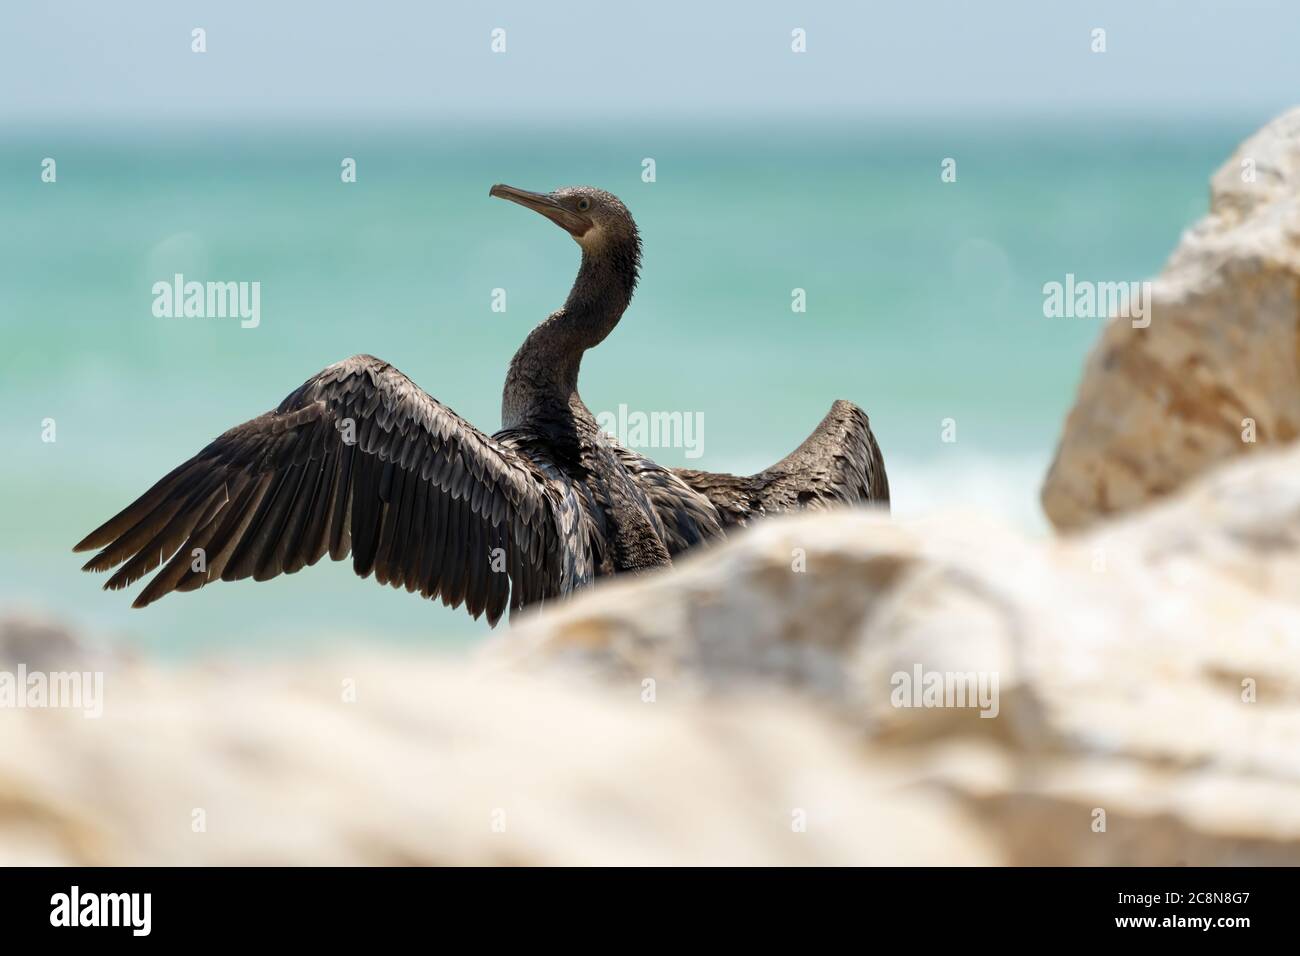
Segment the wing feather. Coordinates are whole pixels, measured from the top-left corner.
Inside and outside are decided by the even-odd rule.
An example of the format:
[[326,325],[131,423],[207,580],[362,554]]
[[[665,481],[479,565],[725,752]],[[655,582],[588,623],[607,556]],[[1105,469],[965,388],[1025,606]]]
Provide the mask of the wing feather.
[[[489,438],[417,387],[390,364],[362,354],[327,368],[289,395],[276,409],[225,432],[193,458],[173,469],[128,507],[82,539],[75,550],[101,549],[86,565],[87,570],[104,571],[121,565],[106,586],[122,588],[162,566],[134,601],[142,607],[172,592],[195,590],[214,580],[267,579],[309,566],[328,553],[334,561],[352,555],[355,573],[458,605],[495,623],[504,611],[558,596],[589,580],[580,570],[591,567],[586,530],[562,513],[566,493],[559,472],[512,436]],[[493,570],[492,555],[504,549],[505,572]],[[205,559],[195,564],[196,548]]]
[[870,426],[868,416],[855,404],[839,399],[811,435],[796,450],[776,464],[750,477],[673,468],[673,473],[714,505],[724,527],[741,526],[762,515],[801,509],[818,509],[841,504],[866,504],[889,508],[889,486],[883,457]]

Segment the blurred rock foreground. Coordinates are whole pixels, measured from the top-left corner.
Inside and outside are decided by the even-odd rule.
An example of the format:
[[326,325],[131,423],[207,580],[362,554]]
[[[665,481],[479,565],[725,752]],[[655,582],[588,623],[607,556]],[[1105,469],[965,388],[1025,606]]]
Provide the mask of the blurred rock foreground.
[[[104,715],[96,721],[69,710],[0,710],[0,863],[735,864],[1275,864],[1300,863],[1300,450],[1254,458],[1212,475],[1176,500],[1083,537],[1036,542],[962,516],[910,524],[863,512],[810,514],[772,522],[667,574],[611,585],[515,627],[465,661],[363,650],[347,658],[179,668],[92,656],[47,629],[43,667],[105,669]],[[979,707],[894,707],[897,673],[997,673],[996,717],[981,717]],[[32,646],[31,623],[6,622],[0,649],[10,656]]]
[[[89,719],[76,710],[0,708],[0,864],[1300,864],[1300,446],[1257,453],[1216,471],[1208,467],[1241,451],[1220,437],[1242,400],[1274,439],[1299,422],[1294,305],[1273,281],[1294,248],[1294,198],[1299,158],[1300,114],[1289,114],[1250,142],[1265,199],[1215,177],[1215,223],[1190,232],[1168,272],[1201,278],[1159,289],[1151,328],[1102,337],[1043,497],[1059,526],[1093,529],[1056,540],[1034,540],[964,513],[902,523],[862,510],[775,519],[664,574],[615,582],[518,624],[464,658],[403,654],[371,644],[331,657],[170,667],[93,647],[44,618],[0,619],[0,681],[15,671],[103,671],[103,717]],[[929,698],[921,687],[967,677],[992,696]],[[1108,380],[1136,363],[1163,371]],[[1259,294],[1228,295],[1244,274]],[[1247,229],[1253,252],[1224,237]],[[1171,432],[1143,439],[1167,418]]]

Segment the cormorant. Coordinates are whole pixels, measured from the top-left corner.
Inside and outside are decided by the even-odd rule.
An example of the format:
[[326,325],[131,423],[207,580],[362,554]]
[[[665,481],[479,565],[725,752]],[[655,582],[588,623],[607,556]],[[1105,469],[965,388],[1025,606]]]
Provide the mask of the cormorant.
[[104,585],[122,589],[167,561],[132,604],[142,608],[172,591],[192,591],[214,580],[266,579],[351,552],[355,573],[466,609],[495,625],[503,611],[550,600],[589,584],[596,576],[667,566],[675,555],[768,513],[848,501],[889,505],[887,474],[866,414],[849,402],[837,401],[809,439],[780,463],[749,477],[662,467],[603,433],[576,390],[581,357],[612,332],[630,301],[638,276],[641,243],[633,217],[617,197],[593,187],[567,187],[545,195],[496,184],[489,193],[539,212],[568,232],[581,248],[581,266],[565,304],[533,329],[510,363],[502,401],[502,429],[489,438],[381,359],[359,354],[322,370],[283,400],[276,409],[228,430],[79,543],[74,550],[102,549],[83,569],[101,572],[126,562]]

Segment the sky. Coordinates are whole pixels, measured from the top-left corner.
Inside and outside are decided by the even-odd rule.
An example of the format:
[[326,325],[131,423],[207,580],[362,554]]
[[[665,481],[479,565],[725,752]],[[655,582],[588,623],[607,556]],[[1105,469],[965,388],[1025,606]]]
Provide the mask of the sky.
[[[516,121],[522,117],[569,126],[606,117],[710,117],[761,114],[814,115],[1037,114],[1076,110],[1175,114],[1198,118],[1208,113],[1274,115],[1291,104],[1300,89],[1300,6],[1295,0],[1006,0],[984,3],[944,0],[801,2],[539,2],[455,3],[390,0],[267,3],[263,0],[51,0],[40,3],[7,2],[0,11],[0,118],[8,120],[154,123],[357,118],[382,122],[439,118]],[[206,29],[207,53],[191,52],[191,29]],[[806,30],[806,53],[791,52],[791,31]],[[505,29],[505,53],[492,53],[492,30]],[[1091,52],[1095,28],[1106,30],[1106,52]]]

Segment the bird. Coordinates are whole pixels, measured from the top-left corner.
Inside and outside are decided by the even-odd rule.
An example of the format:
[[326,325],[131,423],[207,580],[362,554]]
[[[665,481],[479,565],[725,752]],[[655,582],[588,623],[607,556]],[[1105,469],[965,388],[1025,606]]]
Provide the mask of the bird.
[[890,506],[885,463],[864,411],[840,399],[798,449],[762,473],[740,476],[661,466],[603,431],[577,391],[582,357],[615,330],[640,278],[641,238],[631,213],[615,195],[593,186],[574,186],[541,194],[497,183],[488,194],[539,213],[570,235],[581,249],[578,273],[564,304],[532,329],[509,364],[503,391],[500,430],[490,437],[413,383],[392,364],[366,354],[354,355],[313,375],[269,412],[229,429],[80,541],[74,551],[98,550],[82,570],[101,573],[117,567],[104,588],[125,588],[161,567],[132,603],[140,609],[173,592],[190,592],[218,580],[269,579],[350,554],[356,575],[459,607],[495,626],[505,612],[552,602],[591,585],[597,578],[669,567],[675,558],[773,513],[854,504]]

